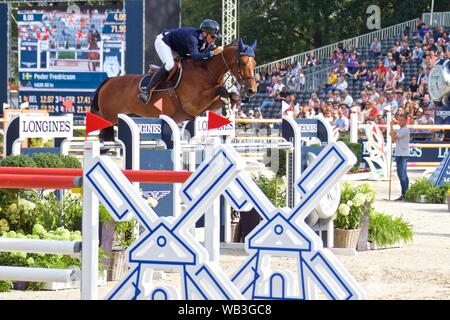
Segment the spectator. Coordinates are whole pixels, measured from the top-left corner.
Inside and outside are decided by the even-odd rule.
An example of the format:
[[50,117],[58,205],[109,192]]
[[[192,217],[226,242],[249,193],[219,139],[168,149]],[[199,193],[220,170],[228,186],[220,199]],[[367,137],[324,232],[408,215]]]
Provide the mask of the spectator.
[[338,76],[342,74],[342,73],[346,74],[348,73],[348,69],[347,68],[344,64],[345,63],[341,62],[337,65],[339,66],[335,69],[335,71]]
[[349,94],[348,90],[344,90],[343,92],[341,101],[346,104],[347,108],[349,108],[351,107],[353,103],[353,99]]
[[423,97],[428,93],[428,84],[426,79],[424,78],[422,78],[421,82],[418,89],[418,92],[422,98]]
[[400,53],[401,49],[402,51],[402,46],[400,40],[401,39],[395,39],[394,44],[394,46],[397,52]]
[[285,88],[285,86],[283,82],[283,78],[280,76],[279,75],[276,79],[276,82],[274,86],[273,87],[274,90],[277,90],[281,92],[283,88],[284,86]]
[[411,83],[409,87],[410,91],[413,93],[419,92],[418,91],[419,85],[417,83],[417,79],[414,75],[411,79]]
[[335,124],[338,129],[339,132],[342,133],[347,133],[349,130],[349,120],[344,114],[344,112],[341,108],[338,112],[338,114],[339,118],[337,119]]
[[262,67],[260,73],[260,77],[261,81],[265,82],[269,81],[270,78],[268,72],[267,67]]
[[396,65],[396,63],[393,57],[393,56],[392,52],[388,52],[386,56],[383,61],[384,66],[387,68],[391,68]]
[[387,75],[386,73],[386,78],[384,87],[384,91],[388,91],[395,90],[396,86],[396,82],[394,73],[392,71],[388,71]]
[[341,101],[340,94],[339,96],[339,91],[335,90],[333,93],[333,101],[332,99],[333,104],[338,103],[338,105]]
[[353,76],[354,80],[358,80],[359,78],[364,79],[367,74],[368,71],[367,66],[365,61],[359,61],[357,70]]
[[[381,111],[379,111],[376,117],[374,122],[378,125],[386,125],[386,122],[384,118],[384,113]],[[386,134],[387,130],[387,128],[385,127],[379,127],[379,130],[384,134]]]
[[420,109],[421,107],[424,111],[425,112],[432,107],[433,102],[432,102],[430,97],[429,94],[425,94],[422,99],[422,100],[419,105],[420,105]]
[[358,69],[358,62],[356,52],[353,52],[347,60],[347,67],[349,75],[353,76],[357,71]]
[[412,54],[412,59],[418,64],[422,63],[422,61],[424,57],[424,53],[421,47],[416,43],[414,46]]
[[375,77],[372,71],[371,70],[367,70],[367,74],[364,79],[363,85],[364,87],[371,86],[375,85]]
[[319,110],[320,106],[320,101],[316,93],[314,91],[311,95],[311,97],[308,102],[308,104],[311,108],[315,110]]
[[333,68],[330,73],[328,77],[327,82],[325,89],[325,91],[327,94],[332,91],[336,88],[337,78],[338,80],[338,75],[337,75],[335,70]]
[[335,125],[333,123],[334,118],[333,120],[332,112],[330,111],[326,111],[324,115],[325,122],[326,121],[328,121],[331,126]]
[[423,40],[426,33],[428,33],[430,30],[427,25],[426,23],[421,22],[418,26],[417,31],[418,37]]
[[404,104],[404,99],[403,90],[399,89],[397,89],[396,92],[396,99],[398,106],[403,106]]
[[305,77],[303,72],[300,68],[297,70],[297,74],[294,80],[295,91],[300,91],[304,89],[305,83]]
[[305,68],[306,67],[311,67],[317,65],[317,60],[314,53],[313,52],[309,52],[311,53],[308,53],[304,63]]
[[366,121],[366,123],[370,121],[374,121],[379,111],[372,102],[370,102],[366,104],[366,108],[364,111],[364,117]]
[[336,89],[340,91],[343,91],[347,89],[348,88],[348,84],[346,80],[346,76],[345,73],[342,72],[340,76],[338,78],[336,85]]
[[381,48],[382,48],[381,44],[378,39],[378,37],[374,37],[374,38],[371,44],[369,49],[371,56],[375,57],[376,58],[380,56],[381,54]]
[[400,52],[400,58],[402,63],[406,63],[410,61],[412,58],[412,53],[409,47],[407,42],[403,42],[402,45]]
[[401,64],[400,52],[398,51],[397,51],[396,47],[392,47],[390,51],[391,55],[392,53],[393,61],[394,61],[396,65]]
[[422,66],[418,66],[417,69],[417,73],[416,75],[417,83],[420,85],[422,82],[423,77],[426,81],[427,79],[427,77]]
[[403,72],[402,66],[400,65],[399,65],[395,67],[393,71],[394,75],[394,79],[395,79],[397,85],[402,83],[405,78],[405,76]]
[[399,106],[394,93],[393,91],[389,91],[391,92],[387,92],[388,96],[387,107],[391,112],[391,114],[395,114],[397,111]]

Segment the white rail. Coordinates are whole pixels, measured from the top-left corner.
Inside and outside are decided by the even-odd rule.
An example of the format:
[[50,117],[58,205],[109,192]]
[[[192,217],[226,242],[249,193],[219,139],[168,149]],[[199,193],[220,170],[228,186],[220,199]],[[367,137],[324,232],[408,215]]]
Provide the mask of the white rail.
[[[5,238],[0,238],[0,252],[17,252],[38,253],[55,254],[72,255],[79,254],[81,250],[81,242],[71,241],[42,240],[40,239],[27,239]],[[2,276],[0,272],[0,279]]]

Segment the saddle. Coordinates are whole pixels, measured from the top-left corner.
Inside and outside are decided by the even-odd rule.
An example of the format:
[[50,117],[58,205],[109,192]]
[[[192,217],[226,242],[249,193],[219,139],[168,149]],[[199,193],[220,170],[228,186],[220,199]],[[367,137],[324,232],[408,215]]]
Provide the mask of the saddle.
[[[174,67],[170,71],[166,79],[159,84],[153,92],[159,92],[168,90],[172,88],[176,88],[181,81],[183,70],[181,62],[179,58],[176,57]],[[161,67],[151,64],[149,67],[147,74],[142,77],[139,83],[139,90],[144,93],[148,84],[153,76]]]

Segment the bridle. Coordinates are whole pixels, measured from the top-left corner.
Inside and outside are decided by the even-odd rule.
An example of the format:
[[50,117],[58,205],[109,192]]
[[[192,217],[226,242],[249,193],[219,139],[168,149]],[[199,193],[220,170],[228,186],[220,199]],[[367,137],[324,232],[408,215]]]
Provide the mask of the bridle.
[[[234,86],[237,82],[240,86],[244,87],[244,81],[247,80],[251,80],[256,81],[254,76],[250,77],[247,77],[242,73],[241,64],[239,57],[239,51],[237,48],[237,53],[231,62],[232,62],[237,58],[237,67],[238,71],[236,76],[235,74],[236,82],[233,83]],[[230,71],[230,73],[226,79],[224,81],[225,84],[228,79],[233,73],[232,69],[231,68],[225,58],[223,51],[221,53],[222,62],[223,61],[227,69],[226,72]],[[247,64],[246,62],[245,67]]]

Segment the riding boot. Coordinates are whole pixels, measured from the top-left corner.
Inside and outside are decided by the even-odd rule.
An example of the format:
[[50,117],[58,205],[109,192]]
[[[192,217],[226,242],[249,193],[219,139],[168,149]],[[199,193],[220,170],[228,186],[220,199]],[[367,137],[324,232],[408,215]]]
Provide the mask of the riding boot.
[[145,104],[146,104],[150,101],[153,89],[154,88],[163,80],[164,80],[168,73],[168,72],[163,65],[153,76],[150,81],[148,85],[147,84],[146,92],[142,92],[139,96],[139,99]]

